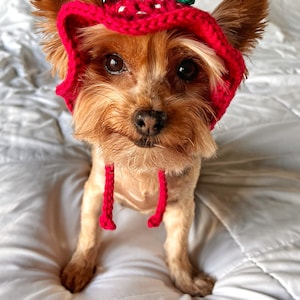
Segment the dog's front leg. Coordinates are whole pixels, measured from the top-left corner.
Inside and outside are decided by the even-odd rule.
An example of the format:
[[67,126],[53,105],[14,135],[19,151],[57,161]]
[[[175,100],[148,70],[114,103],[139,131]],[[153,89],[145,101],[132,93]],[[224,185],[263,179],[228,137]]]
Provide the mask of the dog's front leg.
[[103,194],[103,171],[104,167],[101,159],[97,158],[94,149],[93,154],[93,163],[90,175],[86,183],[85,182],[84,193],[81,209],[81,228],[79,238],[77,244],[76,249],[68,263],[62,271],[61,278],[62,283],[66,288],[72,292],[78,292],[84,288],[94,275],[99,245],[100,243],[100,235],[101,231],[99,227],[98,219],[100,214],[101,206],[101,201]]
[[194,173],[179,183],[182,187],[180,190],[176,189],[170,196],[175,198],[170,198],[170,202],[167,207],[164,216],[164,221],[167,234],[165,245],[166,259],[169,269],[171,278],[176,286],[182,291],[191,295],[205,296],[211,293],[215,281],[210,277],[202,272],[197,271],[196,268],[193,268],[190,261],[188,251],[188,236],[191,225],[193,221],[195,205],[193,196],[194,188],[192,181],[196,182],[198,171],[191,172]]

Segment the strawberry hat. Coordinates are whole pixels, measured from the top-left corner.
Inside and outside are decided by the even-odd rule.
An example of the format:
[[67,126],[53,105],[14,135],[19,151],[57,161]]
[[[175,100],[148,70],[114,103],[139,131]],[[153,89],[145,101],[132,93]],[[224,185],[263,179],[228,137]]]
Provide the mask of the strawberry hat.
[[[68,108],[72,113],[74,105],[82,84],[80,78],[84,72],[89,58],[80,49],[79,45],[80,41],[77,34],[79,28],[102,24],[107,28],[121,34],[136,36],[167,30],[182,30],[186,33],[190,33],[201,42],[212,48],[223,61],[227,71],[222,77],[223,83],[216,86],[209,98],[216,118],[211,121],[210,128],[213,129],[216,123],[224,114],[243,78],[245,71],[245,64],[241,53],[229,43],[221,28],[209,13],[191,6],[195,1],[183,0],[107,0],[100,6],[75,0],[62,5],[57,18],[57,26],[59,35],[68,55],[68,69],[66,78],[61,84],[57,86],[56,93],[64,98]],[[114,165],[106,165],[105,170],[105,187],[103,201],[102,214],[100,218],[100,226],[106,229],[115,229],[116,227],[112,219],[113,201]],[[159,226],[167,203],[167,185],[164,171],[159,170],[158,174],[159,186],[159,199],[155,214],[148,221],[148,227]]]
[[211,94],[210,101],[215,114],[215,118],[211,123],[211,129],[213,129],[217,121],[222,117],[235,94],[238,87],[242,81],[245,70],[245,64],[241,53],[230,44],[216,20],[208,13],[194,7],[190,6],[195,1],[183,0],[179,1],[171,0],[129,0],[107,1],[101,6],[90,4],[77,0],[66,3],[62,6],[58,14],[57,25],[58,31],[68,55],[68,70],[66,78],[56,89],[57,94],[64,98],[67,106],[72,113],[74,104],[80,90],[81,84],[80,77],[86,67],[87,57],[78,49],[79,41],[76,33],[78,28],[90,26],[98,24],[102,24],[109,29],[122,34],[138,36],[165,30],[181,29],[185,32],[191,33],[202,42],[211,47],[224,62],[227,72],[222,78],[224,83],[218,85]]

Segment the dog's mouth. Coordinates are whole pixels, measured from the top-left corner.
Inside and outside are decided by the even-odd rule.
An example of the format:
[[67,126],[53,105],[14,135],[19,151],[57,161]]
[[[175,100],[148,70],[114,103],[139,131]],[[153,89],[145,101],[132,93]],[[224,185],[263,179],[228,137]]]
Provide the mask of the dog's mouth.
[[134,144],[139,147],[144,148],[152,148],[156,146],[156,144],[152,141],[147,138],[141,138],[141,139],[134,141]]
[[154,139],[153,137],[143,137],[137,138],[137,139],[126,135],[119,132],[115,132],[115,134],[116,134],[123,137],[128,139],[130,141],[136,146],[142,148],[148,148],[161,147],[161,145],[159,143],[158,139]]

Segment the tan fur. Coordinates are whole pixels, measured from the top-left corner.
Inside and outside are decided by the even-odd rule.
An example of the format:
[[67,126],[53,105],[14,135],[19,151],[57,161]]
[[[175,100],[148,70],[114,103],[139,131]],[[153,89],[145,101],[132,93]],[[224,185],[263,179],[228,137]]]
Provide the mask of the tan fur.
[[[101,235],[98,226],[99,208],[104,186],[104,164],[114,162],[116,170],[115,197],[123,204],[145,213],[152,212],[156,206],[158,189],[157,184],[157,170],[162,168],[166,171],[169,193],[168,203],[164,218],[167,235],[165,244],[166,260],[170,271],[170,275],[176,286],[186,293],[204,296],[212,292],[214,280],[203,273],[193,269],[188,256],[188,232],[194,216],[194,205],[193,194],[200,173],[201,157],[209,158],[216,152],[216,145],[210,133],[209,125],[214,115],[207,98],[210,92],[220,81],[226,70],[221,59],[207,46],[198,42],[191,36],[176,32],[161,32],[144,36],[133,37],[121,35],[108,30],[101,25],[81,29],[77,32],[81,37],[81,50],[88,54],[90,61],[86,72],[81,78],[83,85],[76,101],[74,112],[75,137],[91,144],[93,164],[89,178],[85,185],[81,216],[81,230],[76,249],[70,261],[61,272],[62,284],[73,293],[83,289],[93,276]],[[261,35],[265,24],[263,20],[267,10],[267,0],[224,0],[215,11],[214,15],[233,45],[247,54]],[[57,12],[64,1],[46,0],[32,0],[38,10],[36,14],[44,19],[39,23],[45,34],[45,50],[54,69],[62,79],[66,76],[67,58],[58,36],[55,25]],[[167,116],[167,124],[159,134],[147,137],[147,141],[152,147],[137,147],[142,137],[133,124],[133,115],[138,110],[152,110],[165,112]],[[186,58],[191,58],[197,64],[200,73],[190,82],[185,81],[177,76],[178,65]],[[104,66],[107,55],[117,53],[125,62],[126,71],[116,75],[108,73]],[[91,0],[85,1],[101,5],[103,1]]]
[[223,0],[212,14],[222,28],[231,44],[245,54],[249,54],[256,44],[258,39],[262,36],[266,23],[266,19],[268,12],[268,0]]

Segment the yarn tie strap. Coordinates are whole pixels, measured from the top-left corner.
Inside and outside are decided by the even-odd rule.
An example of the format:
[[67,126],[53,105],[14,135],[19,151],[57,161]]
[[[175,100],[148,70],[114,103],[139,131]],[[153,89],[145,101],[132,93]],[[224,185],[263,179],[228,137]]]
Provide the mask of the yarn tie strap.
[[155,214],[151,216],[148,220],[148,227],[150,228],[154,227],[158,227],[162,221],[164,212],[166,207],[168,194],[167,187],[167,183],[165,175],[165,171],[159,170],[158,174],[159,180],[159,198]]
[[102,213],[102,214],[99,219],[99,223],[102,228],[108,230],[112,230],[116,229],[116,225],[113,221],[113,204],[114,200],[113,196],[114,190],[114,166],[113,164],[111,165],[106,165],[105,168],[105,185],[103,198]]
[[[102,209],[102,213],[99,219],[99,224],[103,229],[110,230],[115,230],[116,226],[113,220],[113,206],[114,200],[113,196],[114,190],[114,164],[110,165],[105,165],[105,185],[103,199]],[[150,217],[148,221],[148,227],[150,228],[157,227],[161,224],[163,217],[164,212],[166,208],[168,195],[167,190],[167,184],[165,172],[161,170],[158,172],[159,186],[159,197],[157,206],[155,214]]]

